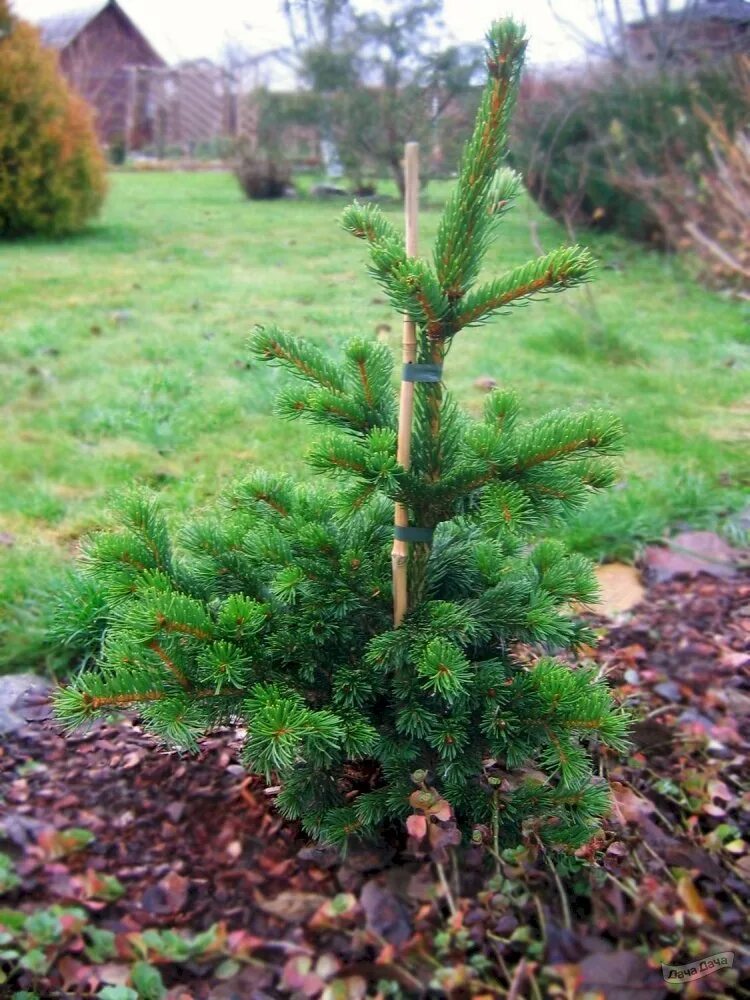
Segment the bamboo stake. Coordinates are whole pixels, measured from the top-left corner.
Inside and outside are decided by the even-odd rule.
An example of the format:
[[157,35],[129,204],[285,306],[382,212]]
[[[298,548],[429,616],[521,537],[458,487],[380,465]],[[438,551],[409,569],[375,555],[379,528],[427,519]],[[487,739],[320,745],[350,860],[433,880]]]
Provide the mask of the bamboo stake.
[[[404,165],[405,181],[405,207],[406,251],[409,256],[416,256],[418,246],[419,151],[419,145],[415,142],[408,142],[405,147]],[[409,542],[394,539],[392,557],[394,626],[399,627],[408,609],[408,564]],[[408,471],[411,464],[411,448],[414,404],[414,383],[402,380],[401,385],[398,428],[397,461]],[[404,315],[402,341],[402,355],[404,364],[415,363],[417,359],[416,324]],[[409,514],[406,505],[397,503],[395,507],[394,524],[398,527],[409,527]]]

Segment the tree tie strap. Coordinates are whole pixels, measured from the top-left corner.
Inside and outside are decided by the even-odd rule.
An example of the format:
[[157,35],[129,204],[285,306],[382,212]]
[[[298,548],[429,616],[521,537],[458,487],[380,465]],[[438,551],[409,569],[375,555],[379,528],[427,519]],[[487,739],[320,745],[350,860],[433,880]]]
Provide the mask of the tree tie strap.
[[402,526],[394,526],[394,536],[396,540],[400,541],[416,543],[433,543],[434,528],[420,527],[410,526],[406,527]]
[[402,381],[411,382],[438,383],[442,381],[443,366],[439,364],[427,364],[407,363],[403,366],[402,375]]

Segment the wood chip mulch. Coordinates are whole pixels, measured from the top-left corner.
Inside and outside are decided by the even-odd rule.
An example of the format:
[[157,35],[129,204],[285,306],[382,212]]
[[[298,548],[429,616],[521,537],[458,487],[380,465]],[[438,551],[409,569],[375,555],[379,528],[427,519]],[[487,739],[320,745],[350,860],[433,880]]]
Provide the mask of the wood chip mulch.
[[[717,953],[731,953],[733,965],[692,980],[686,997],[741,997],[750,966],[750,836],[750,576],[673,580],[652,587],[640,607],[607,630],[594,656],[624,702],[635,711],[634,749],[627,762],[604,755],[601,766],[614,787],[613,814],[596,840],[555,870],[532,842],[498,866],[469,847],[440,875],[430,860],[385,847],[353,850],[345,860],[302,839],[296,825],[281,821],[261,781],[245,773],[235,757],[240,734],[226,731],[206,740],[197,758],[160,751],[133,719],[121,719],[66,740],[57,732],[44,697],[29,698],[24,708],[27,724],[0,747],[0,849],[12,858],[21,883],[2,896],[1,905],[30,913],[56,905],[79,907],[89,925],[113,932],[114,947],[106,958],[96,954],[82,921],[67,920],[65,940],[46,945],[50,967],[42,976],[14,967],[0,997],[33,988],[45,1000],[95,997],[104,984],[129,984],[133,962],[142,959],[158,968],[171,1000],[239,1000],[292,997],[554,997],[656,1000],[670,994],[660,966],[698,963]],[[180,955],[152,930],[193,936],[212,927],[214,932],[189,954]]]

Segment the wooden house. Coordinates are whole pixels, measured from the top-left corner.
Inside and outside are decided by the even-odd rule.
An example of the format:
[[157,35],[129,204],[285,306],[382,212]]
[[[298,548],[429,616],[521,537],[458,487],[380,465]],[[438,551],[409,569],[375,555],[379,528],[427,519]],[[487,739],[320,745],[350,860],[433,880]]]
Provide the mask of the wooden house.
[[109,0],[89,10],[43,20],[39,25],[43,42],[58,51],[62,70],[75,89],[94,106],[100,138],[106,146],[127,152],[142,151],[158,156],[176,152],[191,154],[198,148],[237,134],[237,95],[233,76],[207,59],[195,60],[170,67],[116,0]]
[[156,122],[143,81],[146,77],[138,69],[166,70],[166,63],[116,0],[109,1],[96,7],[43,20],[39,25],[42,41],[58,51],[62,70],[75,89],[95,107],[98,131],[105,145],[121,144],[129,148],[139,148],[154,139]]
[[626,28],[625,43],[629,53],[645,64],[691,63],[703,59],[750,52],[750,3],[745,0],[693,0],[682,7],[668,10],[660,16],[632,22]]

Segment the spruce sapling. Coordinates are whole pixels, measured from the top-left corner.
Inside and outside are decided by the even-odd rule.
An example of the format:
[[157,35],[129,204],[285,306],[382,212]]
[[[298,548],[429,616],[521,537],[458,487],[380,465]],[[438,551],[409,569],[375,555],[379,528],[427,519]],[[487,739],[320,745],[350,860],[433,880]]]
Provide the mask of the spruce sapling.
[[[588,281],[594,264],[587,250],[565,246],[485,283],[479,273],[500,221],[519,190],[519,180],[501,167],[526,44],[523,29],[508,19],[494,24],[488,36],[487,85],[455,188],[444,209],[431,260],[407,255],[403,236],[377,207],[354,204],[344,213],[343,227],[368,245],[370,271],[397,310],[416,323],[415,418],[409,470],[396,461],[397,416],[391,352],[379,343],[354,339],[334,363],[314,345],[270,326],[255,332],[251,352],[295,377],[279,398],[279,413],[328,428],[309,454],[310,468],[333,479],[335,485],[298,484],[285,477],[255,474],[233,485],[213,511],[191,517],[173,539],[155,500],[139,492],[122,499],[120,527],[91,538],[84,552],[81,575],[60,616],[66,633],[96,653],[97,662],[57,695],[57,713],[71,729],[117,708],[136,707],[148,728],[171,746],[191,749],[208,729],[239,719],[246,727],[245,765],[281,786],[277,807],[315,837],[334,844],[381,834],[388,824],[402,824],[416,808],[439,823],[447,800],[464,832],[491,827],[497,843],[518,844],[528,823],[543,842],[576,847],[589,837],[608,804],[607,787],[592,776],[591,742],[622,750],[628,724],[593,669],[563,663],[554,653],[591,642],[590,632],[570,614],[571,603],[592,601],[597,589],[591,565],[555,540],[534,540],[615,478],[610,457],[620,449],[621,425],[608,413],[556,411],[534,421],[521,420],[519,399],[509,388],[489,394],[481,420],[465,415],[442,384],[444,358],[456,335],[534,298]],[[409,516],[408,610],[398,628],[392,621],[391,558],[394,504],[404,505]]]

